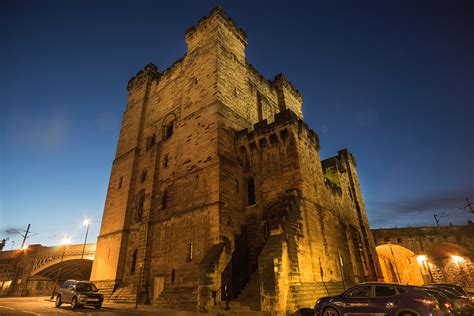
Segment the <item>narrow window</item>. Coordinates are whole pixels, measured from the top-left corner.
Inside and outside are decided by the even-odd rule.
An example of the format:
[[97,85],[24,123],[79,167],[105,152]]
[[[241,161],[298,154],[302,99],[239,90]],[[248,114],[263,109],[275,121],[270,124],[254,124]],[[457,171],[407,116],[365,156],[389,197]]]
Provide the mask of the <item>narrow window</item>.
[[253,178],[249,178],[247,182],[248,198],[248,205],[253,205],[256,203],[255,194],[255,187],[254,180]]
[[147,171],[145,170],[144,169],[141,175],[141,181],[142,183],[145,182],[145,181],[147,177]]
[[173,285],[175,281],[175,276],[176,270],[174,269],[172,269],[171,276],[171,285]]
[[258,117],[258,121],[262,121],[263,119],[263,114],[262,103],[261,96],[258,92],[257,94],[257,101]]
[[118,188],[119,189],[121,189],[123,181],[123,177],[122,175],[119,179]]
[[165,209],[168,205],[168,192],[166,189],[162,194],[162,209]]
[[169,160],[168,155],[169,154],[165,154],[163,158],[163,167],[166,168],[168,167]]
[[188,248],[188,254],[187,261],[192,261],[193,257],[193,242],[190,242]]
[[138,250],[136,248],[133,253],[132,259],[130,272],[133,273],[134,273],[136,269],[137,255]]

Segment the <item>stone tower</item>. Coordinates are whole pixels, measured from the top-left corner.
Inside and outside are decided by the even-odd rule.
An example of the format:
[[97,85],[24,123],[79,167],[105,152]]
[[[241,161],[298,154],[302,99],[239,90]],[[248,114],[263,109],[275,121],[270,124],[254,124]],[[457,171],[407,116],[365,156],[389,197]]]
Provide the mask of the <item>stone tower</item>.
[[110,295],[110,300],[125,301],[134,297],[140,284],[140,299],[151,303],[207,310],[212,307],[213,297],[221,298],[224,286],[231,298],[254,309],[273,311],[290,311],[305,306],[312,306],[317,297],[361,281],[375,280],[380,273],[357,176],[355,159],[347,150],[340,151],[336,157],[320,161],[318,136],[303,122],[302,97],[282,73],[269,82],[246,59],[247,35],[218,7],[186,32],[185,37],[188,48],[185,56],[163,72],[150,63],[128,82],[128,100],[124,114],[116,155],[113,163],[91,280]]

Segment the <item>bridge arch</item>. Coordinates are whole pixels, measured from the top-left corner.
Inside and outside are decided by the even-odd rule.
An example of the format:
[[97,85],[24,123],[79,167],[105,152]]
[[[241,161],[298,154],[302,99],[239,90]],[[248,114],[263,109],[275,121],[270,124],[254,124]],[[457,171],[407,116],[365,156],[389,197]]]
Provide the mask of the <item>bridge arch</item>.
[[422,260],[422,257],[418,257],[414,252],[407,248],[399,245],[389,244],[384,244],[376,247],[376,250],[382,270],[383,275],[385,282],[393,282],[405,284],[420,285],[424,284],[424,279],[423,275],[428,271]]

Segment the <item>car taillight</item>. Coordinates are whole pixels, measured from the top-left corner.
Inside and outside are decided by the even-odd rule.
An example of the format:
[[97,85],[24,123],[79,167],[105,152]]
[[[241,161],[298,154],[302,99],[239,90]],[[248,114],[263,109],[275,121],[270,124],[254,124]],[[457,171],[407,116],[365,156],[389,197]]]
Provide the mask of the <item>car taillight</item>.
[[434,300],[426,298],[419,298],[414,300],[417,301],[423,304],[428,305],[435,305],[436,302]]
[[450,303],[446,302],[445,304],[444,302],[444,306],[449,310],[453,309],[453,307]]

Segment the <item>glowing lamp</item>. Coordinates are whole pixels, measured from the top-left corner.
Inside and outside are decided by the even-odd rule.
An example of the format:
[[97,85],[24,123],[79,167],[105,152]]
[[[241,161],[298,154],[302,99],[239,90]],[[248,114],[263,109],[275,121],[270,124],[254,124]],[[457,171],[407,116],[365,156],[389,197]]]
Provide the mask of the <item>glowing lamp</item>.
[[458,264],[464,262],[465,259],[464,258],[460,256],[452,255],[451,257],[454,263]]
[[83,222],[84,227],[85,226],[88,226],[90,224],[90,220],[86,218]]
[[71,238],[67,236],[64,238],[63,238],[60,244],[61,245],[69,245],[71,242]]
[[417,261],[420,263],[422,263],[427,260],[427,259],[426,255],[421,255],[417,256]]

